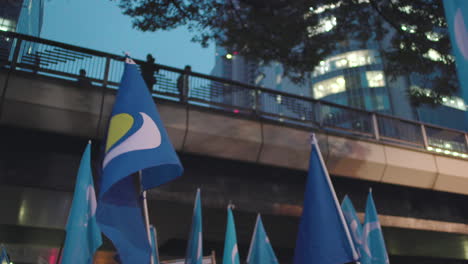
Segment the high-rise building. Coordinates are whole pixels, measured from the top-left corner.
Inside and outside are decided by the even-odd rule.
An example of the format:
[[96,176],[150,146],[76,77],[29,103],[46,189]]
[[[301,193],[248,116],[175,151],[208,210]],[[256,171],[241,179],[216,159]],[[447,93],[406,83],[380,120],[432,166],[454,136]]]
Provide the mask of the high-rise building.
[[[20,33],[37,37],[39,37],[42,29],[44,10],[44,0],[3,0],[0,9],[0,31],[7,31]],[[5,37],[0,38],[0,60],[8,60],[12,53],[11,48],[13,44],[11,38]],[[31,45],[29,48],[31,53],[35,49],[35,45]]]
[[16,32],[33,36],[40,36],[42,26],[43,22],[44,8],[44,0],[3,0],[0,9],[0,31],[9,31]]
[[[460,98],[455,96],[444,98],[441,106],[412,106],[408,94],[410,89],[420,89],[428,93],[427,82],[431,80],[431,76],[419,76],[413,73],[399,76],[391,76],[385,70],[385,62],[381,55],[388,47],[390,37],[386,37],[380,42],[369,40],[363,44],[351,39],[343,43],[328,57],[322,60],[310,74],[310,78],[301,84],[296,84],[288,78],[284,78],[281,64],[274,62],[268,65],[240,63],[235,62],[244,62],[242,56],[226,53],[224,48],[217,48],[217,62],[212,74],[218,76],[268,88],[283,91],[365,110],[388,114],[407,119],[420,121],[461,130],[468,129],[464,121],[464,115],[467,110],[466,103]],[[324,26],[319,33],[332,30],[336,25],[335,20],[324,17]],[[250,78],[239,78],[233,75],[234,69],[239,72],[249,71],[244,75]],[[437,54],[429,54],[430,58],[437,60]],[[319,9],[311,12],[321,12]],[[389,36],[393,30],[389,29]]]

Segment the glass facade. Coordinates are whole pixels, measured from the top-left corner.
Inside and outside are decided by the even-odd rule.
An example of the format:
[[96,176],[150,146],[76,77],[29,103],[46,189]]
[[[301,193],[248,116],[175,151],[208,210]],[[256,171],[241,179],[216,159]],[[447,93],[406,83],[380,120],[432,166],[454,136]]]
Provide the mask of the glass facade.
[[21,11],[18,20],[16,31],[20,33],[39,37],[40,35],[43,22],[44,8],[44,0],[23,0]]
[[320,62],[319,66],[316,67],[312,74],[312,77],[316,77],[336,70],[357,67],[376,64],[381,64],[381,60],[378,52],[374,50],[365,49],[367,50],[359,50],[347,52],[332,56]]
[[11,0],[7,1],[2,1],[2,5],[0,9],[0,31],[9,31],[16,32],[33,36],[40,36],[40,34],[43,22],[44,8],[44,0]]
[[332,56],[320,62],[312,74],[312,93],[314,98],[371,111],[376,111],[386,113],[390,113],[391,108],[382,63],[378,51],[370,49],[349,51]]

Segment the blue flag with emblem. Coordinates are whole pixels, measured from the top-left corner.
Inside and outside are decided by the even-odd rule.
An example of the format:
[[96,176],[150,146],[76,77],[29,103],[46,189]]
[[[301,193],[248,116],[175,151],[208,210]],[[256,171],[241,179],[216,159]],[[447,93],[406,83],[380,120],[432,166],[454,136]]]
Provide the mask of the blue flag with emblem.
[[329,264],[335,264],[352,262],[358,259],[348,228],[343,215],[332,184],[321,155],[315,135],[312,135],[312,147],[304,200],[303,210],[299,226],[294,256],[294,264],[308,264],[312,263]]
[[0,264],[10,264],[10,260],[8,255],[4,246],[2,244],[1,248],[0,259]]
[[70,264],[75,263],[92,264],[94,255],[96,251],[102,243],[101,231],[96,220],[96,199],[91,166],[91,143],[88,143],[81,160],[76,181],[74,195],[66,227],[66,237],[62,257],[62,264]]
[[235,225],[233,215],[231,208],[231,206],[228,206],[228,214],[226,231],[224,248],[223,257],[223,264],[240,264],[240,260],[238,251],[236,231],[235,229]]
[[355,248],[357,251],[359,255],[361,255],[360,250],[361,252],[362,242],[362,225],[358,217],[355,209],[350,199],[346,194],[341,205],[343,214],[345,218],[353,240]]
[[159,264],[159,258],[158,247],[157,243],[156,230],[154,226],[150,226],[151,243],[152,251],[153,264]]
[[361,254],[362,254],[361,259],[362,263],[371,264],[388,264],[389,262],[388,254],[387,253],[385,243],[377,213],[373,199],[371,190],[368,195],[366,206],[365,219],[363,229],[363,242]]
[[276,256],[271,245],[263,225],[260,214],[258,214],[256,224],[254,230],[247,259],[247,264],[279,264]]
[[444,0],[443,2],[452,46],[452,52],[455,57],[455,61],[460,85],[460,96],[465,100],[463,101],[468,102],[468,32],[467,28],[468,22],[468,1],[464,0]]
[[203,258],[202,253],[203,255],[202,236],[202,216],[200,194],[200,189],[197,189],[192,220],[192,225],[189,239],[188,240],[188,244],[185,262],[185,264],[202,264]]
[[135,63],[127,57],[123,74],[110,120],[106,142],[104,159],[102,165],[102,177],[97,214],[99,224],[104,234],[111,239],[118,251],[123,264],[144,263],[150,263],[151,249],[143,219],[138,192],[132,174],[142,170],[141,185],[143,191],[152,188],[174,179],[182,174],[183,168],[165,130],[153,100]]

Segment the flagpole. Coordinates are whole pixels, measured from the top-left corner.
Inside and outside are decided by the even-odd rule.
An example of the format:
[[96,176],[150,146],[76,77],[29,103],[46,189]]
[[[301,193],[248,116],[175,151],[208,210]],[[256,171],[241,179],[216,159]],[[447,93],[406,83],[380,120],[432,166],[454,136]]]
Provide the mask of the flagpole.
[[[151,235],[150,230],[149,215],[147,201],[147,191],[145,190],[143,190],[141,194],[142,198],[143,210],[145,222],[145,225],[150,246],[152,247]],[[141,187],[142,177],[142,172],[140,169],[138,173],[139,177],[140,185]],[[150,264],[155,264],[154,261],[153,257],[151,256],[150,260]],[[153,254],[153,250],[151,250],[151,255]]]
[[359,259],[359,255],[358,255],[350,234],[346,221],[343,214],[335,192],[326,166],[321,153],[317,138],[316,139],[315,133],[312,133],[311,138],[312,136],[312,144],[316,146],[318,156],[325,174],[326,175],[326,179],[333,196],[335,203],[335,205],[346,233],[347,238],[352,250],[353,256],[355,259]]
[[257,214],[256,222],[254,227],[254,231],[252,235],[251,241],[248,254],[246,261],[248,264],[249,262],[250,256],[252,251],[252,247],[255,237],[255,236],[257,232],[257,228],[260,217],[260,213]]

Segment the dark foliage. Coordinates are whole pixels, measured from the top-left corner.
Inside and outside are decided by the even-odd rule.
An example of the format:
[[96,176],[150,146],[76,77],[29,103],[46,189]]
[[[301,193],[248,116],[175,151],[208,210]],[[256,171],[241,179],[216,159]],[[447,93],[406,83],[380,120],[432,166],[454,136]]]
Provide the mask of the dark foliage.
[[[124,13],[133,18],[133,25],[143,31],[169,30],[186,24],[194,34],[193,41],[199,42],[204,46],[213,41],[252,60],[265,63],[277,61],[283,64],[287,75],[294,80],[303,80],[320,61],[337,49],[346,47],[352,42],[365,46],[365,42],[371,40],[381,43],[387,72],[393,77],[411,73],[422,82],[421,86],[431,90],[430,94],[410,91],[412,102],[439,104],[442,95],[451,95],[457,88],[457,83],[453,59],[450,55],[451,48],[446,25],[442,0],[287,0],[113,0],[118,2]],[[336,25],[332,30],[324,31],[324,20],[335,18]],[[428,54],[436,55],[436,60],[429,58]]]

